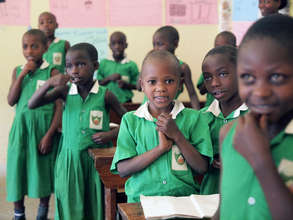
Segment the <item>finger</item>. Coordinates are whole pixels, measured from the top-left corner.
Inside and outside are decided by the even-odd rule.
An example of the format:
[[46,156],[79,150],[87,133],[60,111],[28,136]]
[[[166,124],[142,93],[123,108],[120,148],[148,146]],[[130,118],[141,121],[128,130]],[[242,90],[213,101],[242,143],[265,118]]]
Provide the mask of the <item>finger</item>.
[[268,116],[266,115],[262,115],[260,118],[259,125],[262,131],[266,134],[267,134],[268,128]]

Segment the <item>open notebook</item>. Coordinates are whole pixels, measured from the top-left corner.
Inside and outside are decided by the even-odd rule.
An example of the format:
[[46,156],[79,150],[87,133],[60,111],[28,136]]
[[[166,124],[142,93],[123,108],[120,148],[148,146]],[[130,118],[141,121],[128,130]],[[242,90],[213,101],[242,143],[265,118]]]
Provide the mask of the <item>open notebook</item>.
[[141,195],[140,198],[141,203],[144,213],[144,215],[147,220],[166,219],[177,217],[184,218],[196,218],[194,219],[208,218],[212,217],[215,213],[218,207],[219,201],[219,194],[205,195],[196,195],[192,194],[192,195],[184,197],[159,196],[145,196]]

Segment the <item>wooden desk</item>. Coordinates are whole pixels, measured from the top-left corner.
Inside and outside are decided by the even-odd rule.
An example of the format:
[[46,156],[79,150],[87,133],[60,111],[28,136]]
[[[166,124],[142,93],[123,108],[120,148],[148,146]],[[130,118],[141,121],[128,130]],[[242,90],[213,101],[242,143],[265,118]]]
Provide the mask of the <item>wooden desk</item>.
[[88,150],[89,154],[94,160],[95,167],[98,172],[100,176],[100,178],[104,185],[105,197],[105,216],[106,220],[115,220],[116,216],[116,209],[117,204],[116,199],[117,189],[123,189],[124,187],[125,182],[128,178],[122,178],[118,175],[115,175],[110,172],[110,169],[113,158],[116,148],[117,147],[114,147],[110,148],[106,148],[90,149]]
[[143,210],[140,203],[119,203],[118,205],[118,209],[121,216],[123,220],[145,220],[145,219],[144,215]]

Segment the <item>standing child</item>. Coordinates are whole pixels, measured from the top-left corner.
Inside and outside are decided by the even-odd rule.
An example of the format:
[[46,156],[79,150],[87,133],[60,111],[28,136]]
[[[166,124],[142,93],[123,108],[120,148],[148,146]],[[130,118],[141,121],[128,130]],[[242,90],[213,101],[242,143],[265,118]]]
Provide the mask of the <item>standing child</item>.
[[[66,55],[66,75],[59,75],[48,80],[34,95],[29,102],[29,107],[32,108],[51,102],[59,98],[63,99],[65,103],[63,111],[62,130],[62,146],[56,162],[55,192],[56,202],[56,210],[55,219],[70,220],[93,219],[103,219],[101,183],[93,162],[88,153],[88,148],[103,148],[111,146],[111,140],[117,136],[119,127],[110,131],[109,124],[109,108],[113,109],[120,117],[125,111],[114,95],[104,87],[99,86],[98,82],[93,80],[93,75],[98,66],[98,56],[96,48],[90,44],[84,43],[79,43],[70,48]],[[72,84],[69,87],[67,83],[69,78]]]
[[[232,47],[237,47],[236,42],[236,36],[231,32],[227,31],[223,31],[219,33],[218,33],[215,39],[214,43],[214,47],[222,46],[227,45],[234,46]],[[201,73],[199,80],[198,78],[197,87],[199,90],[201,95],[207,94],[206,97],[205,107],[210,105],[213,101],[214,99],[213,95],[208,92],[205,86],[204,82],[204,78],[202,74]]]
[[59,73],[55,68],[42,59],[42,57],[47,48],[47,39],[42,31],[35,29],[31,29],[23,35],[22,42],[23,54],[27,62],[24,66],[19,66],[14,69],[12,77],[12,83],[9,90],[8,99],[8,103],[12,106],[16,104],[16,109],[14,121],[9,136],[7,162],[7,200],[14,203],[14,220],[25,220],[24,195],[33,198],[40,198],[40,204],[37,219],[41,220],[47,218],[50,195],[53,191],[54,175],[53,171],[59,138],[56,132],[61,116],[62,107],[60,102],[56,102],[55,107],[53,103],[36,110],[29,110],[27,103],[32,94],[49,79],[51,75],[55,75]]
[[249,28],[240,45],[237,66],[238,83],[240,97],[248,106],[250,112],[240,117],[233,123],[225,125],[221,130],[220,134],[222,171],[221,178],[221,198],[220,209],[214,219],[228,219],[267,219],[293,219],[293,110],[293,64],[292,60],[293,42],[293,18],[281,15],[272,15],[260,19]]
[[204,79],[204,83],[208,93],[215,97],[214,101],[208,106],[200,110],[209,118],[209,124],[213,148],[214,159],[201,184],[200,194],[212,194],[219,193],[219,176],[220,172],[219,161],[219,136],[220,128],[225,124],[233,120],[247,112],[247,106],[242,101],[239,96],[237,82],[236,68],[237,52],[237,48],[230,46],[220,46],[214,48],[208,52],[204,59],[202,66],[202,70]]
[[49,12],[44,12],[40,14],[38,24],[40,30],[44,32],[47,37],[48,41],[48,48],[47,52],[43,55],[44,59],[51,64],[57,65],[56,66],[61,73],[64,73],[65,69],[65,55],[70,46],[69,42],[55,37],[55,31],[58,27],[58,23],[57,23],[55,15]]
[[125,52],[124,52],[128,45],[125,34],[121,32],[114,32],[110,37],[110,48],[112,51],[112,55],[113,59],[105,59],[101,61],[100,66],[98,70],[97,78],[99,81],[100,85],[103,85],[113,92],[121,103],[130,102],[132,101],[133,94],[132,90],[136,88],[137,78],[139,74],[137,64],[127,58]]
[[206,172],[208,165],[208,157],[212,157],[212,150],[208,127],[205,120],[203,122],[199,112],[192,109],[184,108],[182,103],[174,99],[180,87],[180,81],[181,71],[179,63],[176,57],[168,51],[153,51],[148,54],[143,63],[140,83],[142,88],[149,101],[140,106],[136,111],[128,113],[123,117],[118,137],[117,148],[111,167],[111,172],[117,172],[122,176],[132,176],[126,181],[125,190],[128,198],[128,202],[140,202],[139,194],[148,195],[158,195],[185,196],[199,192],[199,185],[194,179],[194,175]]
[[280,10],[286,7],[288,3],[288,0],[259,0],[258,6],[262,15],[262,16],[266,16],[274,14],[278,14]]
[[[173,27],[171,26],[163,26],[157,30],[153,36],[153,46],[154,50],[166,50],[175,55],[175,51],[178,46],[179,40],[179,34],[177,30]],[[189,95],[192,108],[197,109],[201,108],[200,107],[199,100],[195,91],[192,81],[191,71],[188,65],[189,64],[184,63],[183,61],[179,60],[180,66],[181,77],[187,89]],[[183,87],[181,86],[175,98],[177,98],[183,90]]]

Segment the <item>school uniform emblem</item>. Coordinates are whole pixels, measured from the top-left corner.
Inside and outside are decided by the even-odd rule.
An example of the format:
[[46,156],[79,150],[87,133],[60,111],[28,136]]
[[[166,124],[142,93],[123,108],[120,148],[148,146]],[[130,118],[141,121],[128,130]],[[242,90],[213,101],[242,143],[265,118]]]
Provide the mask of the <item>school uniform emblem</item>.
[[94,111],[90,111],[90,123],[89,127],[93,129],[102,129],[103,119],[103,113],[102,111],[92,110]]
[[58,52],[54,52],[56,53],[53,53],[53,64],[57,65],[61,65],[62,63],[62,53]]
[[186,162],[177,145],[173,145],[172,148],[172,170],[187,171],[187,166]]
[[279,165],[278,170],[278,171],[282,178],[285,182],[285,183],[289,190],[293,193],[293,161],[288,160],[283,158]]
[[42,80],[37,80],[36,90],[37,90],[44,85],[46,81]]

